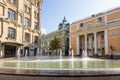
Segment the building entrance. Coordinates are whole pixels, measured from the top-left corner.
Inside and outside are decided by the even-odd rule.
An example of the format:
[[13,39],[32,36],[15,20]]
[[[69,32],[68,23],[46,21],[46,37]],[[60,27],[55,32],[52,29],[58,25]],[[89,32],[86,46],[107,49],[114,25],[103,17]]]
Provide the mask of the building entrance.
[[105,54],[105,48],[102,48],[102,56],[106,55]]
[[5,56],[4,57],[6,58],[11,57],[15,57],[16,49],[16,47],[15,46],[5,45],[5,49],[4,50]]

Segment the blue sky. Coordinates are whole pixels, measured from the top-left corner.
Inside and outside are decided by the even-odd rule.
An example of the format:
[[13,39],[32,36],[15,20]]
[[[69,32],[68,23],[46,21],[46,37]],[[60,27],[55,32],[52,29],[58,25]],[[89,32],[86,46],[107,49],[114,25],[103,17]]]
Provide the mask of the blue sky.
[[120,6],[120,0],[43,0],[42,10],[41,21],[42,34],[45,33],[49,33],[58,29],[58,25],[63,19],[65,15],[67,20],[70,24],[71,23],[73,22],[81,19],[91,15],[94,14],[105,11],[106,10],[119,6]]

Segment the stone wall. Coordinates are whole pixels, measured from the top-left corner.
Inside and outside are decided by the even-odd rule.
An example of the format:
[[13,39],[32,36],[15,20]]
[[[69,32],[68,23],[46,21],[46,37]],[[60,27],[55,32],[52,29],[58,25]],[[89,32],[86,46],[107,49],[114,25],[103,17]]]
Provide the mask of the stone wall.
[[8,75],[0,74],[0,80],[120,80],[120,75],[113,76],[115,75],[111,76],[95,76],[81,77],[76,76],[78,77],[76,77],[72,76],[74,77],[69,77],[61,76],[63,77],[59,76],[27,76],[13,75]]

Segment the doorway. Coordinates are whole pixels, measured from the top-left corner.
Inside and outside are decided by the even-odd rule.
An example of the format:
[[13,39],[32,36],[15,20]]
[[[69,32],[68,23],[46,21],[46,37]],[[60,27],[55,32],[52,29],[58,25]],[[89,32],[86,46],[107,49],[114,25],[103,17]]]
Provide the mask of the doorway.
[[105,48],[102,48],[102,56],[106,55],[105,54]]
[[15,46],[5,45],[5,49],[4,50],[5,56],[4,57],[6,58],[11,57],[15,57],[16,49],[16,47]]

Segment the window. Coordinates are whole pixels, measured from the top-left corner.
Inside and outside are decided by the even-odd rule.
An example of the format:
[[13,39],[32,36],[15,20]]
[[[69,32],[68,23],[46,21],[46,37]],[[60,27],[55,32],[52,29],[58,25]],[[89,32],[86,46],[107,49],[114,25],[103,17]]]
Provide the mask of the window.
[[27,18],[24,19],[24,24],[25,26],[29,26],[29,19]]
[[38,1],[37,6],[39,9],[39,3]]
[[15,0],[7,0],[13,4],[15,4]]
[[81,22],[80,27],[83,27],[85,25],[82,23]]
[[25,33],[25,41],[28,42],[30,41],[30,34],[29,33]]
[[34,24],[34,29],[38,29],[38,25],[35,21]]
[[26,5],[24,6],[24,10],[26,13],[30,13],[31,12],[31,8]]
[[39,20],[39,13],[37,13],[37,17]]
[[15,4],[15,0],[11,0],[11,3],[14,4]]
[[15,12],[13,10],[9,9],[8,10],[8,18],[14,20],[15,20]]
[[100,17],[96,20],[99,22],[102,22],[102,17]]
[[14,39],[15,39],[15,29],[11,28],[8,28],[8,37]]
[[35,36],[35,40],[34,43],[38,43],[38,38],[39,37]]
[[27,12],[27,6],[25,4],[24,9],[24,11]]
[[4,7],[2,6],[0,6],[0,16],[4,16]]

